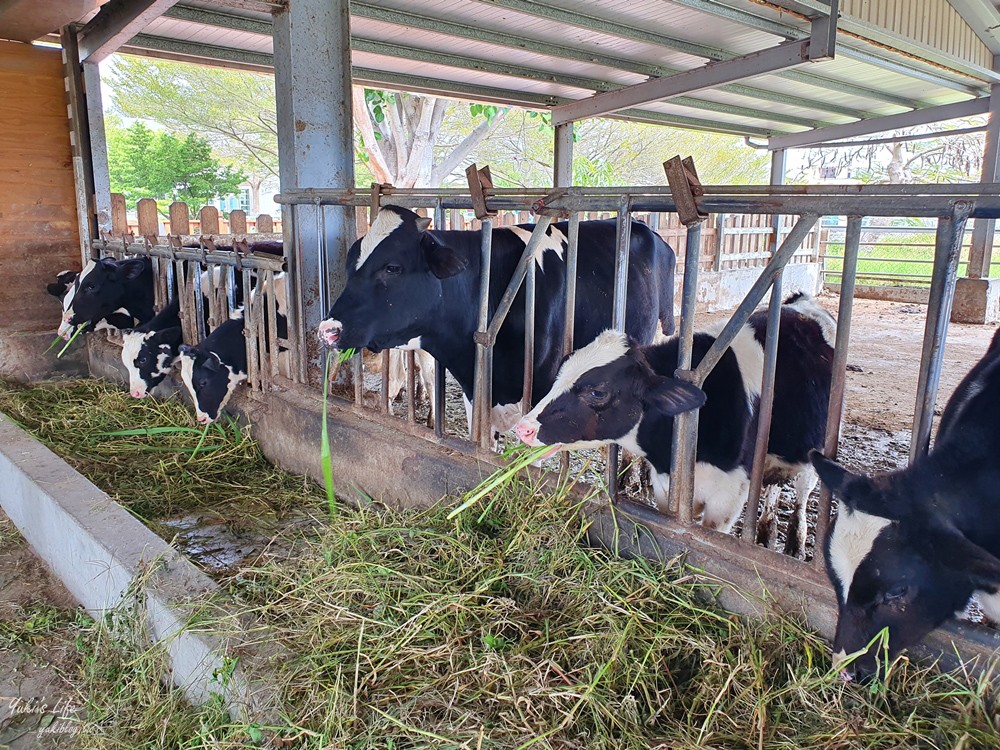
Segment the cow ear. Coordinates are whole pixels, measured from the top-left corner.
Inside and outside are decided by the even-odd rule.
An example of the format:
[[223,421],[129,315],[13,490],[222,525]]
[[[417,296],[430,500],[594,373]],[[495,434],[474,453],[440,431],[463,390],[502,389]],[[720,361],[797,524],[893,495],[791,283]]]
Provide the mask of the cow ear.
[[152,338],[156,343],[175,344],[181,342],[182,338],[181,327],[170,327],[157,332]]
[[458,274],[467,268],[468,264],[467,260],[452,248],[438,243],[430,233],[425,232],[421,237],[421,246],[427,263],[431,272],[439,279],[449,278]]
[[949,524],[947,527],[935,529],[932,533],[932,538],[927,540],[925,548],[935,561],[954,571],[967,575],[975,588],[993,592],[1000,588],[1000,559],[972,541],[957,528]]
[[134,280],[138,278],[146,268],[146,262],[142,259],[134,258],[123,261],[119,266],[120,273],[125,280]]
[[416,220],[416,224],[418,232],[423,233],[428,229],[431,224],[432,220],[431,218],[423,217],[418,216]]
[[664,377],[657,385],[646,393],[643,400],[646,407],[654,410],[665,416],[673,416],[699,408],[705,404],[706,397],[703,391],[694,385],[677,379]]
[[857,476],[837,462],[827,458],[817,450],[813,449],[809,454],[809,458],[817,472],[822,483],[835,495],[842,496],[848,482]]
[[182,343],[179,347],[179,354],[187,356],[194,358],[195,354],[195,350],[190,346]]

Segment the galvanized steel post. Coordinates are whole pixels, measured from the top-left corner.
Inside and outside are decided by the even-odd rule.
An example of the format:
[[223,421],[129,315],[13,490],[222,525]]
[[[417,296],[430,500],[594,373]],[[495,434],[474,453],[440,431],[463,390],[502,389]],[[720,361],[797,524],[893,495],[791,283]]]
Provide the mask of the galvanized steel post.
[[[445,376],[446,372],[442,364],[435,359],[432,407],[434,412],[433,421],[435,435],[440,438],[444,433]],[[441,200],[439,198],[435,203],[434,216],[434,230],[439,231],[445,231],[445,214]]]
[[554,157],[553,186],[558,187],[569,187],[572,183],[572,175],[574,124],[570,122],[555,126],[553,147]]
[[910,449],[910,462],[928,452],[933,418],[933,412],[939,381],[947,331],[956,284],[957,270],[966,220],[974,205],[966,201],[957,201],[951,215],[939,218],[935,244],[935,254],[921,357]]
[[[670,493],[666,508],[660,507],[662,513],[674,509],[681,523],[690,523],[693,519],[693,497],[698,427],[698,411],[683,413],[674,419],[670,476]],[[693,377],[691,371],[701,243],[702,220],[688,224],[683,283],[676,377],[691,382]]]
[[[846,368],[853,308],[859,249],[863,216],[848,216],[844,243],[844,256],[840,290],[836,339],[832,367],[831,387],[823,453],[829,458],[836,459],[844,408],[846,381]],[[821,484],[815,533],[814,562],[821,567],[824,563],[824,541],[829,524],[832,498],[829,489]]]
[[[985,137],[981,181],[995,183],[1000,179],[1000,84],[993,84],[990,90],[989,113],[989,122]],[[990,269],[996,223],[995,219],[978,218],[974,220],[969,258],[966,275],[971,278],[988,278]],[[1000,56],[995,56],[994,61],[994,68],[1000,67]]]
[[[631,215],[632,203],[631,196],[625,194],[620,197],[617,215],[617,225],[613,306],[612,323],[614,330],[622,332],[625,330],[626,317],[630,243],[631,235]],[[617,492],[617,482],[619,450],[617,444],[608,447],[608,460],[605,479],[609,495],[613,499]]]
[[[282,190],[311,187],[354,188],[349,0],[295,0],[274,12],[273,30],[280,182]],[[318,206],[296,206],[285,213],[295,213],[293,226],[283,221],[285,245],[296,303],[300,356],[319,366],[318,343],[311,334],[325,314],[321,301],[324,288],[335,298],[345,284],[345,254],[356,238],[354,209],[332,207],[320,222],[315,214],[324,210]],[[332,255],[326,265],[320,255],[323,248]],[[326,236],[316,236],[322,230]]]
[[473,397],[472,439],[488,450],[492,445],[491,425],[492,397],[492,356],[493,346],[488,341],[490,284],[491,269],[492,221],[486,217],[481,223],[480,289],[477,332],[476,333],[476,358]]

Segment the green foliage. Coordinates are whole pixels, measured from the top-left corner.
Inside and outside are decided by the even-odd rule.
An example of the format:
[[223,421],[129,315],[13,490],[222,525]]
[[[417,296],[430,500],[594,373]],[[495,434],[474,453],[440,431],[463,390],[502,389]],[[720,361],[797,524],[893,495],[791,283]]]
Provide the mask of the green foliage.
[[154,132],[139,121],[125,130],[111,125],[107,131],[109,164],[112,190],[123,193],[131,201],[149,197],[166,200],[178,200],[197,204],[209,201],[216,196],[234,192],[246,176],[240,171],[223,165],[213,156],[210,142],[191,132],[182,138],[166,132]]

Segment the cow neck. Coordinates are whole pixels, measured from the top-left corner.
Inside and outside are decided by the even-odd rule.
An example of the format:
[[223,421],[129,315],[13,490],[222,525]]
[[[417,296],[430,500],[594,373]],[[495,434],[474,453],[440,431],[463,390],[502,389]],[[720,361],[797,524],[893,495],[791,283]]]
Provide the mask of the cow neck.
[[[471,398],[473,391],[476,349],[473,337],[477,327],[480,267],[478,253],[479,243],[478,232],[474,252],[470,252],[468,247],[463,248],[471,256],[468,268],[456,276],[442,280],[442,298],[437,310],[434,314],[436,322],[433,330],[421,336],[421,347],[442,364],[458,382],[467,396]],[[469,304],[470,299],[474,300],[473,304]]]

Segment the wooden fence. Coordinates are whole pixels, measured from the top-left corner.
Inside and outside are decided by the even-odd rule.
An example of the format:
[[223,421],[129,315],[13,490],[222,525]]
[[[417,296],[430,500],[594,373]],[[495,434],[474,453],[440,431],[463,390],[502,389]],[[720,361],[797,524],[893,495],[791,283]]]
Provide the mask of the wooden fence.
[[205,205],[195,215],[186,203],[176,202],[170,204],[168,218],[161,217],[156,200],[150,198],[140,199],[136,205],[136,219],[128,218],[125,195],[113,193],[111,197],[112,213],[112,235],[119,238],[124,234],[129,233],[138,236],[164,236],[168,234],[188,236],[192,235],[247,234],[273,234],[281,232],[281,222],[268,214],[261,214],[254,218],[248,218],[244,210],[232,210],[226,220],[215,206]]

